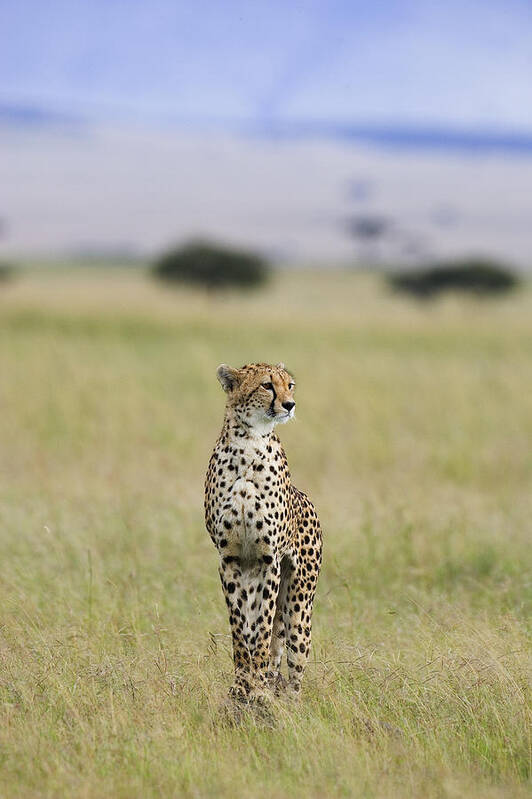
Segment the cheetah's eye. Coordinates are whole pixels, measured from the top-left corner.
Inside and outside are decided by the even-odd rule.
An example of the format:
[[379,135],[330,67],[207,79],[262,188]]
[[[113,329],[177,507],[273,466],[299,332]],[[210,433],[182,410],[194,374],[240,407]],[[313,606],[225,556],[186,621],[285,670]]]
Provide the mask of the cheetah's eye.
[[262,387],[268,390],[273,390],[273,385],[271,382],[267,382],[262,384]]
[[293,390],[295,386],[295,383],[291,382],[288,385],[288,389],[291,390]]

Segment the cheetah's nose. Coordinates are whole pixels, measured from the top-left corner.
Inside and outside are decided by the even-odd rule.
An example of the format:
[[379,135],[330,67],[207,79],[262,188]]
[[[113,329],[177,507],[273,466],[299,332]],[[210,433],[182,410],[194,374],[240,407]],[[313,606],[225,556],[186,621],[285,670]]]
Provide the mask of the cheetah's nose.
[[293,401],[287,401],[282,403],[282,407],[286,409],[289,413],[295,406],[295,402]]

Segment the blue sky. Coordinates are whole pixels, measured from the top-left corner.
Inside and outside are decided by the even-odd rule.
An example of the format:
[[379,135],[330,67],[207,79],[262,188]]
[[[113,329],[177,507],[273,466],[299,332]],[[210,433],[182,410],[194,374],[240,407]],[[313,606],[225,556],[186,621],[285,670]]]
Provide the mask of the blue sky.
[[346,123],[489,130],[532,133],[532,4],[527,0],[456,1],[384,0],[380,2],[306,0],[302,2],[219,0],[150,0],[4,0],[0,7],[0,28],[4,33],[0,50],[0,105],[27,106],[64,113],[79,114],[95,121],[124,121],[153,125],[176,123],[199,126],[211,123],[228,126],[267,124],[271,120],[306,122]]

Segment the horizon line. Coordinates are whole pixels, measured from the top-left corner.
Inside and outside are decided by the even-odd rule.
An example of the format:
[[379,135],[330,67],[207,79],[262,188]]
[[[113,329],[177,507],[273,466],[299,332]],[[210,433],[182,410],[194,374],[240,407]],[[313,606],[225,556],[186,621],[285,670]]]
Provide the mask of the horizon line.
[[[387,149],[465,153],[470,155],[497,152],[509,155],[532,156],[532,131],[490,127],[485,125],[468,126],[392,121],[384,122],[307,119],[281,119],[273,117],[260,119],[214,118],[191,116],[178,117],[169,115],[163,120],[138,113],[111,122],[121,124],[142,123],[143,127],[162,130],[187,128],[197,132],[228,132],[247,137],[271,140],[313,140],[361,143]],[[106,123],[101,118],[48,108],[40,104],[0,102],[0,128],[70,132],[93,129]]]

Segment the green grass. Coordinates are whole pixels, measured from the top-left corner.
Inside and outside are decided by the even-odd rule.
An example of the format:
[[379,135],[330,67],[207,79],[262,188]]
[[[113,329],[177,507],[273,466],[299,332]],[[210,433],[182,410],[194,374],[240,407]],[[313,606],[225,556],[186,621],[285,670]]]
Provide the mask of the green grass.
[[[263,294],[219,299],[156,287],[137,271],[28,272],[0,292],[0,797],[238,797],[524,797],[530,795],[532,766],[530,701],[532,589],[532,294],[529,289],[497,303],[452,299],[423,308],[385,293],[370,277],[345,274],[282,274]],[[283,360],[298,377],[298,421],[281,429],[295,484],[311,493],[324,527],[325,555],[315,608],[313,649],[300,704],[276,706],[274,728],[247,717],[240,726],[228,726],[222,709],[231,674],[230,642],[215,553],[202,524],[203,474],[223,417],[223,396],[214,374],[219,361],[240,365],[249,360]]]

